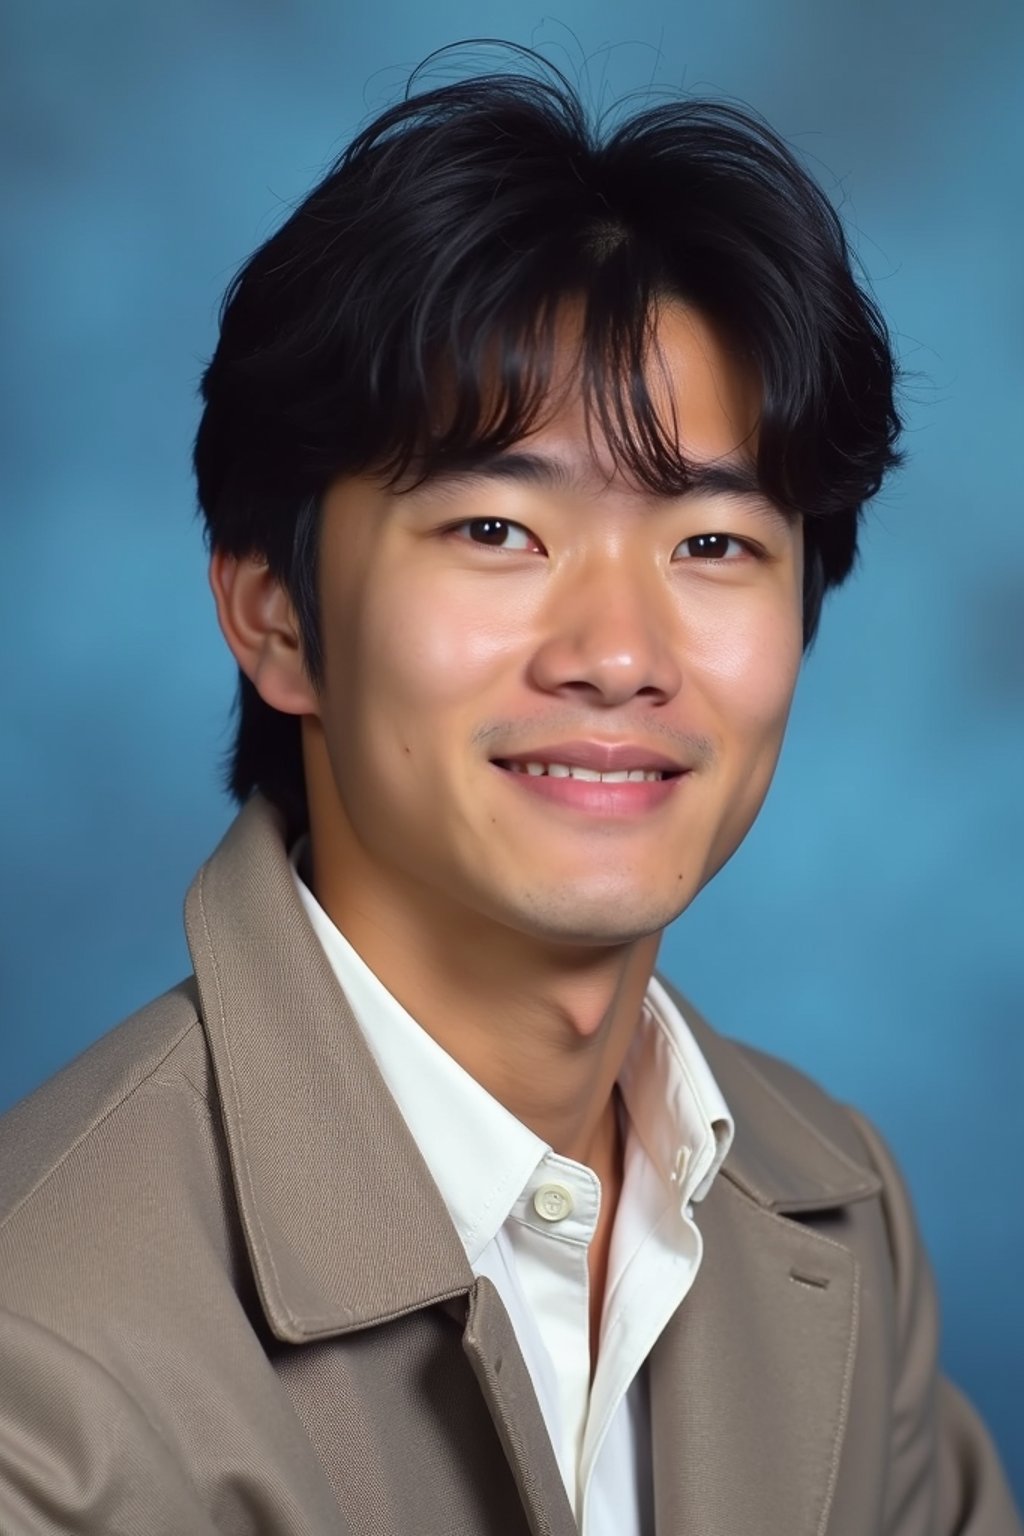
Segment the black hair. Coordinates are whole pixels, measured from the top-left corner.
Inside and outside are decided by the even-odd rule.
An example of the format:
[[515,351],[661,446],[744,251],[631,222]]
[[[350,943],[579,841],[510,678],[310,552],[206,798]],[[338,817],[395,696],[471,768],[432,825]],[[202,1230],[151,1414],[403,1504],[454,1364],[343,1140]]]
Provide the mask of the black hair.
[[[415,91],[360,132],[317,186],[236,275],[224,300],[218,346],[202,380],[203,413],[194,450],[199,500],[211,546],[235,555],[261,554],[292,596],[311,680],[322,676],[317,574],[319,511],[324,491],[340,476],[374,470],[394,483],[411,473],[418,479],[509,446],[538,424],[552,379],[555,323],[567,300],[581,301],[580,386],[589,418],[606,439],[616,463],[649,490],[678,495],[688,476],[673,434],[655,411],[644,377],[654,306],[668,296],[695,306],[757,371],[762,389],[755,471],[767,496],[805,521],[804,640],[815,637],[824,592],[844,580],[854,563],[860,511],[899,459],[894,360],[884,321],[855,276],[841,222],[825,195],[782,141],[756,116],[718,101],[683,99],[647,106],[603,133],[565,77],[547,65],[542,74],[492,74]],[[298,829],[307,819],[298,720],[267,707],[243,675],[228,784],[238,800],[259,787]]]

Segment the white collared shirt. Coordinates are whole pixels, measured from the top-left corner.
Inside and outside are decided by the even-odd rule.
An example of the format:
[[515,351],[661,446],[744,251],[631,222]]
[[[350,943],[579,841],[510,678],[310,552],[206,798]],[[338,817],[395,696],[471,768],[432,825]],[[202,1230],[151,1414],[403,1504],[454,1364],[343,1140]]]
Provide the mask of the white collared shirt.
[[660,1333],[687,1295],[701,1262],[702,1244],[692,1206],[706,1195],[733,1138],[733,1119],[690,1030],[658,980],[651,978],[641,1021],[618,1080],[625,1119],[623,1183],[612,1236],[597,1362],[591,1386],[588,1249],[599,1214],[601,1183],[590,1168],[557,1154],[475,1081],[399,1004],[334,925],[296,871],[293,853],[293,872],[299,896],[373,1055],[446,1204],[474,1274],[491,1279],[510,1314],[582,1536],[652,1536],[654,1528],[650,1428],[645,1362]]

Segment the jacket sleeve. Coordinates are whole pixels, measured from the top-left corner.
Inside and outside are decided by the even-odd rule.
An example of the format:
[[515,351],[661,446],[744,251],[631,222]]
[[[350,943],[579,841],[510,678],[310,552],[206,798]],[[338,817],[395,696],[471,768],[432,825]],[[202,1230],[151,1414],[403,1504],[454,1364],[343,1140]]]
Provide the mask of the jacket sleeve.
[[885,1501],[884,1536],[1024,1536],[1024,1530],[992,1441],[978,1415],[956,1387],[942,1376],[938,1367],[938,1312],[933,1279],[904,1182],[879,1134],[857,1112],[851,1112],[881,1181],[894,1270],[897,1307],[897,1370],[894,1392],[890,1469]]
[[216,1528],[175,1456],[122,1386],[97,1362],[47,1328],[0,1309],[0,1531],[5,1536],[178,1536],[216,1536]]

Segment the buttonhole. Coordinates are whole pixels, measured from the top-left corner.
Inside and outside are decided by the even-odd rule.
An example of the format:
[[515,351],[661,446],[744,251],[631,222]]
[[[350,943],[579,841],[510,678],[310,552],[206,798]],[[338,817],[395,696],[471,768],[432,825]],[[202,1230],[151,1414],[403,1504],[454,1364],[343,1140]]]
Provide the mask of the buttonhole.
[[801,1285],[818,1290],[827,1290],[830,1283],[829,1278],[809,1275],[793,1269],[790,1273],[790,1279]]

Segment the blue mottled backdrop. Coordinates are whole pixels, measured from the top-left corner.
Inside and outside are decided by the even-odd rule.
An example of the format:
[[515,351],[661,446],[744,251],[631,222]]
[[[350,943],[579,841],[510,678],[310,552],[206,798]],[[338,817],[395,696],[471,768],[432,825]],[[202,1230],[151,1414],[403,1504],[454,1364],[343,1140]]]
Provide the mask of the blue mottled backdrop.
[[1024,7],[1006,0],[772,0],[562,1],[556,17],[497,0],[381,0],[365,8],[347,0],[177,0],[173,6],[121,0],[7,2],[1,9],[3,404],[0,416],[3,665],[0,1108],[17,1098],[116,1020],[184,973],[181,894],[231,814],[218,783],[234,675],[214,622],[188,470],[199,371],[212,346],[218,297],[233,271],[368,114],[394,98],[409,67],[438,44],[484,33],[533,44],[587,85],[595,104],[655,84],[736,98],[760,109],[808,160],[841,208],[907,367],[908,464],[872,512],[859,576],[832,603],[804,677],[779,776],[760,823],[733,862],[668,936],[664,964],[724,1029],[786,1054],[873,1115],[899,1153],[914,1191],[945,1299],[945,1361],[991,1422],[1019,1494],[1024,1496],[1024,1200],[1022,861],[1024,638],[1024,535],[1018,462],[1024,405],[1022,134],[1024,130]]

